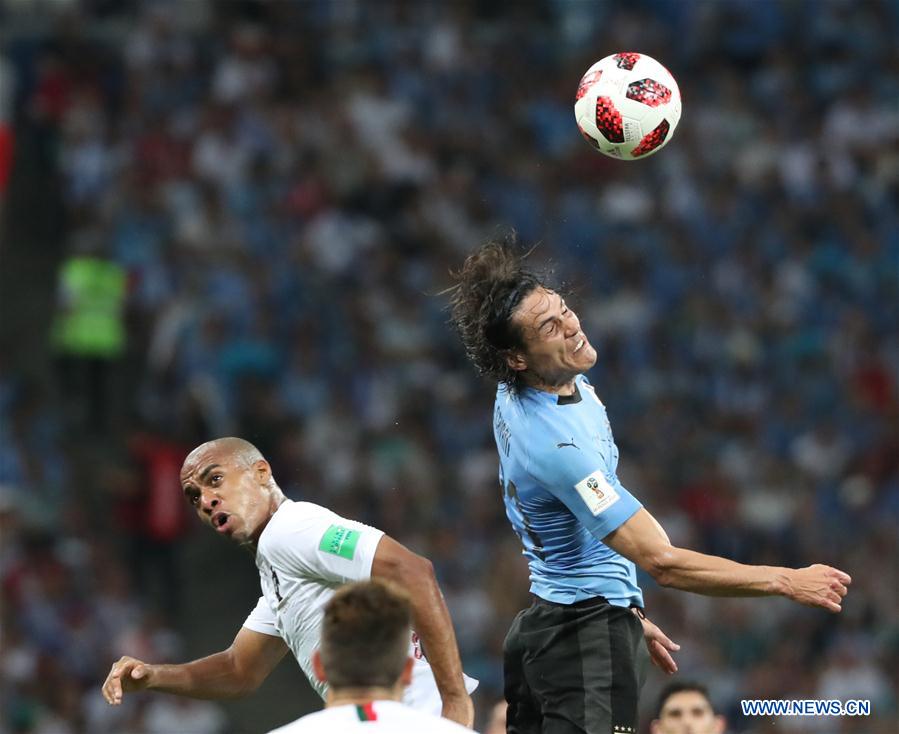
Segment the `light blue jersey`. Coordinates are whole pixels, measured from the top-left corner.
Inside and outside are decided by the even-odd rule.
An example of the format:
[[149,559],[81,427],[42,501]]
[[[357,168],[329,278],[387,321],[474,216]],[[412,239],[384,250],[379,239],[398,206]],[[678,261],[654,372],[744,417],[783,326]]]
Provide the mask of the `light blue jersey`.
[[524,553],[529,562],[532,594],[553,602],[569,604],[601,595],[616,606],[643,606],[642,592],[636,583],[636,566],[600,541],[643,507],[617,479],[618,454],[605,408],[583,375],[576,377],[574,396],[561,396],[525,387],[516,394],[501,385],[497,391],[494,415],[494,434],[500,458],[500,475],[507,515],[524,546]]

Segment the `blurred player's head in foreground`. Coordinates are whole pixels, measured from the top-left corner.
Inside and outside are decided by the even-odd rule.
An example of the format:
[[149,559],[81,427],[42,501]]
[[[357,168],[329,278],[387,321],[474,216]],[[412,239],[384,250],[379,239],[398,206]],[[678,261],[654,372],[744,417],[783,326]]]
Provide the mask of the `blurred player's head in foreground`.
[[514,388],[530,386],[551,392],[562,392],[568,389],[576,376],[590,369],[596,362],[596,352],[582,331],[578,318],[561,297],[534,272],[525,267],[525,256],[512,242],[489,242],[467,258],[459,271],[453,274],[457,283],[451,291],[451,319],[462,340],[467,354],[479,373]]
[[270,466],[255,446],[240,438],[228,437],[207,442],[194,449],[183,462],[180,476],[181,486],[186,498],[202,521],[221,533],[242,544],[255,542],[278,507],[284,500],[284,496],[272,477]]
[[400,700],[405,687],[411,683],[413,660],[409,653],[411,630],[411,606],[408,598],[402,591],[382,581],[371,580],[347,585],[336,592],[324,609],[320,647],[313,655],[313,668],[317,677],[329,685],[327,702],[329,706],[373,700]]
[[656,717],[651,726],[651,734],[724,734],[726,723],[722,716],[715,713],[706,688],[701,684],[690,682],[679,682],[667,686],[660,694]]

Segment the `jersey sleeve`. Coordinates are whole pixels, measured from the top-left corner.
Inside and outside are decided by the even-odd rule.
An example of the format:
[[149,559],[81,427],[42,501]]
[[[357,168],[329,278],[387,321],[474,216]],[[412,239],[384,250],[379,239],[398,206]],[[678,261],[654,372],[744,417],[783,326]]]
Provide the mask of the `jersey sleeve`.
[[339,584],[370,578],[372,565],[377,547],[384,533],[365,524],[344,518],[322,507],[309,503],[296,503],[293,513],[282,526],[267,551],[273,563],[280,565],[294,573],[308,576]]
[[281,637],[276,627],[276,621],[275,616],[266,602],[264,597],[260,597],[256,605],[244,622],[242,626],[256,632],[272,636]]
[[594,441],[589,435],[575,437],[558,435],[550,424],[541,422],[531,434],[531,449],[528,453],[528,470],[537,482],[565,504],[594,537],[601,540],[619,527],[643,506],[620,482],[615,471],[610,468],[608,458],[593,447]]

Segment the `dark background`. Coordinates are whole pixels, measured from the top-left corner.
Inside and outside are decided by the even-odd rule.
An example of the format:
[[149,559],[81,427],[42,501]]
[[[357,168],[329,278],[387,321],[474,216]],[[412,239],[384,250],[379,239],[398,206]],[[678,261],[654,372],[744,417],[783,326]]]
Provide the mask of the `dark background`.
[[[899,5],[890,1],[600,2],[83,2],[0,1],[0,218],[0,582],[2,590],[0,733],[261,732],[319,706],[290,658],[252,698],[215,707],[158,695],[129,696],[121,709],[103,704],[98,688],[112,661],[125,652],[152,661],[191,659],[226,647],[259,596],[253,559],[199,527],[182,505],[176,471],[189,448],[216,435],[241,435],[260,446],[285,492],[378,526],[433,560],[456,624],[466,671],[480,679],[479,717],[501,693],[501,642],[512,616],[528,602],[526,569],[502,509],[490,423],[493,387],[476,379],[445,319],[447,275],[480,242],[513,226],[537,263],[553,266],[600,355],[590,376],[609,411],[621,453],[621,480],[661,522],[675,543],[751,563],[798,566],[824,561],[852,574],[852,590],[839,617],[774,600],[712,600],[658,588],[642,577],[649,615],[680,644],[681,675],[705,681],[735,732],[894,732],[899,684],[899,440],[899,318],[899,55]],[[579,136],[571,111],[578,79],[594,60],[625,49],[661,59],[679,81],[685,112],[671,144],[646,161],[623,163],[594,154]],[[738,716],[740,698],[870,698],[874,714],[866,719],[748,720]],[[101,317],[82,341],[65,340],[67,317],[92,307]],[[111,286],[67,280],[84,261]],[[663,677],[654,671],[645,688],[645,727]]]

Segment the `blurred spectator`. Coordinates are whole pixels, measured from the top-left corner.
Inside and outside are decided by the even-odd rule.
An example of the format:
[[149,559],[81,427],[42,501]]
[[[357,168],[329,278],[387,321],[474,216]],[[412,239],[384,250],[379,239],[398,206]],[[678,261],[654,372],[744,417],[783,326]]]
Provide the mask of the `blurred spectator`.
[[126,271],[119,264],[104,257],[96,250],[102,246],[97,240],[99,233],[84,231],[74,247],[75,252],[63,263],[59,278],[59,308],[54,333],[54,343],[59,359],[62,392],[67,403],[76,407],[86,404],[86,413],[74,422],[80,428],[88,427],[97,432],[107,429],[111,407],[110,383],[114,363],[122,357],[125,347],[124,309],[127,283]]
[[716,713],[705,686],[688,681],[679,681],[666,686],[660,695],[656,715],[651,726],[652,734],[724,734],[727,726],[724,717]]
[[181,595],[180,542],[186,534],[190,520],[179,479],[180,467],[189,449],[172,437],[157,431],[134,432],[128,439],[128,451],[132,469],[110,480],[122,482],[111,489],[122,493],[116,504],[116,513],[121,529],[130,540],[129,558],[135,586],[141,590],[143,604],[158,611],[173,621],[182,612]]

